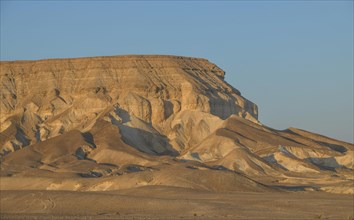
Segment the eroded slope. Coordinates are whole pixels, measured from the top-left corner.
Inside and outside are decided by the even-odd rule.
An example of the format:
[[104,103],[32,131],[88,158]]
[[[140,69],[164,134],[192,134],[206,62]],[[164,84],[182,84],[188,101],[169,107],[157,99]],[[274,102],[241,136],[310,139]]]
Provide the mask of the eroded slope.
[[[0,91],[1,123],[0,136],[2,189],[79,190],[95,191],[128,188],[146,185],[163,185],[221,191],[233,190],[271,191],[279,188],[294,187],[311,190],[321,190],[340,193],[353,193],[353,145],[295,128],[278,131],[263,125],[257,120],[257,106],[241,96],[240,92],[224,81],[224,72],[214,64],[204,59],[170,56],[155,56],[125,56],[29,61],[1,62],[1,78]],[[26,183],[14,184],[25,177]]]

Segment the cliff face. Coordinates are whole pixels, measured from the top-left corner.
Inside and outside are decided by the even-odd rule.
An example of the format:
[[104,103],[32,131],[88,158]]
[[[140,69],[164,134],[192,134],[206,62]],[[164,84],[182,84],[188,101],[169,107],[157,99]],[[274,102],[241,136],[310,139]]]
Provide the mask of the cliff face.
[[[205,185],[208,181],[215,181],[203,170],[208,170],[223,179],[230,177],[224,171],[232,172],[234,176],[239,173],[258,179],[265,178],[263,183],[294,184],[331,183],[341,185],[322,188],[327,191],[353,193],[353,189],[347,187],[352,179],[353,162],[352,157],[354,145],[297,129],[278,131],[262,125],[257,120],[257,106],[241,96],[240,92],[224,81],[224,71],[212,63],[204,59],[172,56],[133,56],[124,56],[28,61],[1,62],[0,83],[0,103],[1,111],[0,124],[0,156],[4,175],[47,175],[47,170],[58,175],[104,176],[121,175],[132,170],[142,171],[157,167],[154,174],[158,181],[148,181],[143,184],[163,184],[186,187],[185,180],[172,178],[167,164],[171,164],[192,177],[196,173],[209,180],[200,183],[201,178],[194,178],[195,184],[203,188],[218,189],[227,189],[222,185]],[[263,190],[262,186],[244,179],[244,183]],[[334,174],[341,177],[342,180],[330,178]],[[231,182],[228,189],[234,190],[236,186]],[[141,178],[145,178],[143,171]]]
[[[190,110],[209,113],[223,119],[235,114],[253,121],[257,121],[257,106],[241,96],[239,91],[233,88],[224,81],[224,71],[215,65],[204,59],[169,56],[118,56],[116,57],[106,57],[71,59],[7,62],[1,62],[1,124],[8,124],[11,120],[20,128],[18,132],[23,132],[30,143],[49,138],[73,129],[84,131],[89,130],[96,119],[107,112],[112,111],[120,114],[132,116],[149,124],[160,133],[167,135],[171,130],[170,123],[178,113]],[[179,148],[184,146],[175,146]]]
[[[41,108],[39,112],[41,116],[46,114],[42,106],[54,105],[49,102],[57,102],[71,105],[82,96],[91,96],[108,103],[114,104],[118,103],[123,109],[127,110],[143,120],[159,122],[174,113],[189,109],[211,113],[222,118],[226,118],[232,114],[237,114],[255,120],[257,116],[256,106],[241,96],[239,92],[223,81],[224,73],[220,68],[204,59],[168,56],[119,56],[117,57],[106,57],[71,59],[32,61],[8,62],[1,62],[1,79],[2,83],[1,92],[2,96],[1,103],[3,113],[10,114],[23,110],[23,107],[31,103]],[[48,117],[56,114],[47,112]],[[2,122],[7,115],[3,115]]]

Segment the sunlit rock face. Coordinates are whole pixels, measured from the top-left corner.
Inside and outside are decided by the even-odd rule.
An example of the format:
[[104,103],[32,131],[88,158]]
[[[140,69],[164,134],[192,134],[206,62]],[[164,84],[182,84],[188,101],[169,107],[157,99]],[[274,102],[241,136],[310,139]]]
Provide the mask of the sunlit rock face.
[[29,61],[1,62],[1,116],[2,130],[12,122],[20,138],[13,141],[15,145],[22,146],[40,141],[74,129],[84,131],[90,129],[96,119],[112,111],[111,117],[118,117],[117,121],[125,123],[131,121],[130,116],[149,124],[149,126],[167,137],[172,130],[171,123],[178,114],[189,110],[209,113],[222,119],[227,119],[232,113],[257,123],[257,106],[243,97],[238,91],[224,81],[224,71],[206,59],[172,56],[153,56],[123,56]]

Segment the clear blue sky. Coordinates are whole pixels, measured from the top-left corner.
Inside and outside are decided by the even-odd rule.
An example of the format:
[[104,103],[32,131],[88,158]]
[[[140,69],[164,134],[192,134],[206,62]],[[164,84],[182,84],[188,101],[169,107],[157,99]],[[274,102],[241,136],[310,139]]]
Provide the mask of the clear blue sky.
[[229,83],[241,91],[244,96],[258,104],[261,121],[266,125],[279,129],[284,129],[291,126],[297,127],[347,141],[353,143],[353,1],[210,1],[206,2],[194,1],[157,2],[99,1],[1,1],[1,60],[16,60],[111,55],[130,54],[168,54],[201,57],[207,58],[226,71],[226,78]]

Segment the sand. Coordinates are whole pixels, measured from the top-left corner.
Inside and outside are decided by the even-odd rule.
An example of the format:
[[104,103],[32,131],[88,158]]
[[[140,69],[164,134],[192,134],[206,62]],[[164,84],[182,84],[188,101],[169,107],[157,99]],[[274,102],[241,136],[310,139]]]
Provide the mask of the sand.
[[146,186],[133,189],[105,192],[80,192],[58,191],[1,191],[1,218],[6,219],[121,219],[353,219],[353,197],[349,195],[343,195],[314,192],[266,192],[262,193],[248,192],[229,192],[219,193],[173,187],[155,186]]

